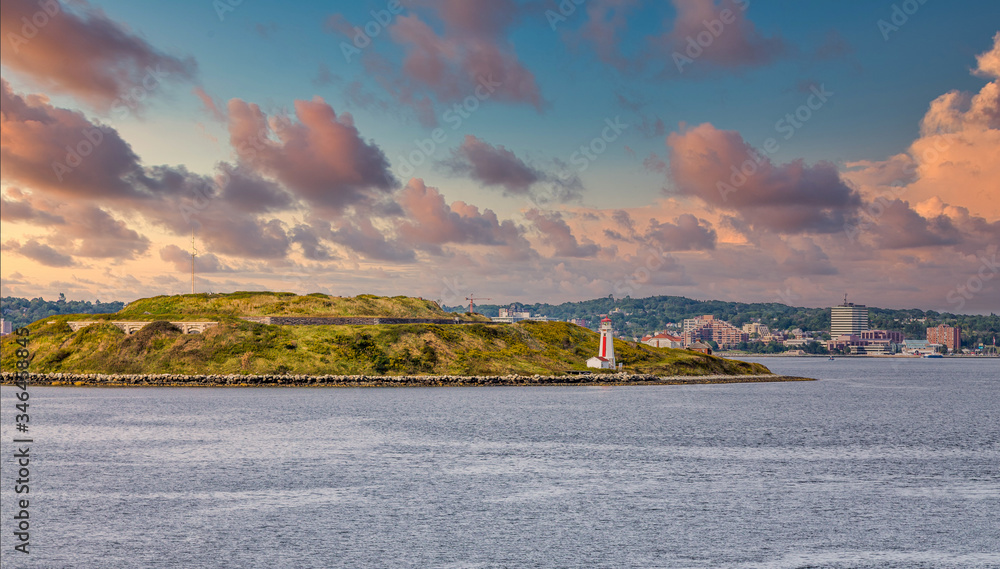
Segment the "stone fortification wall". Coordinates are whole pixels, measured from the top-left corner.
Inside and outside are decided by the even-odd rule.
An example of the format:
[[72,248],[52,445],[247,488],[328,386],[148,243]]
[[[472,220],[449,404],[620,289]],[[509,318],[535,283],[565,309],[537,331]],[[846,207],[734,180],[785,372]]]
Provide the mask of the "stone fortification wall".
[[[133,334],[144,327],[152,323],[152,321],[70,321],[68,324],[73,332],[92,325],[102,323],[109,323],[121,329],[124,333],[129,335]],[[188,334],[203,333],[208,329],[217,326],[219,322],[205,322],[197,321],[189,322],[179,321],[170,323],[180,328],[183,333]]]
[[457,319],[432,319],[410,318],[370,317],[306,317],[284,316],[265,316],[263,317],[242,317],[243,320],[264,324],[277,325],[368,325],[391,324],[452,324],[475,323],[467,322]]

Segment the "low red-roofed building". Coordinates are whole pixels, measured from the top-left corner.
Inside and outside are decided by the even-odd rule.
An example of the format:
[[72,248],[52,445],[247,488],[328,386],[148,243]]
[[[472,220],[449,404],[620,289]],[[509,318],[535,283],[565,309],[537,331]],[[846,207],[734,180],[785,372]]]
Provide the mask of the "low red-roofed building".
[[653,347],[664,348],[683,348],[683,338],[663,332],[658,334],[644,336],[641,341],[645,344]]

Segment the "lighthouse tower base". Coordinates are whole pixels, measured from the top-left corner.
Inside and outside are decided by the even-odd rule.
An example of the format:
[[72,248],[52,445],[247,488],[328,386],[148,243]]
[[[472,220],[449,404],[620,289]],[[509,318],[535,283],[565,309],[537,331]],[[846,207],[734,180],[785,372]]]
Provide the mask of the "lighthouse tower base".
[[614,369],[613,363],[605,358],[595,356],[587,360],[587,368],[608,369]]

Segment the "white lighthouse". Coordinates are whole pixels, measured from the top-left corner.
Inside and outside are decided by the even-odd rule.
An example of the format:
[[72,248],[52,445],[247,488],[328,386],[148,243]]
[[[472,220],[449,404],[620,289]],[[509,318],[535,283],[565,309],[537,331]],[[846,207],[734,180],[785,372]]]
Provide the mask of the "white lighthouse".
[[612,322],[610,318],[606,318],[601,321],[599,330],[601,335],[597,356],[589,359],[586,367],[604,369],[615,369],[616,365],[615,358],[613,341]]

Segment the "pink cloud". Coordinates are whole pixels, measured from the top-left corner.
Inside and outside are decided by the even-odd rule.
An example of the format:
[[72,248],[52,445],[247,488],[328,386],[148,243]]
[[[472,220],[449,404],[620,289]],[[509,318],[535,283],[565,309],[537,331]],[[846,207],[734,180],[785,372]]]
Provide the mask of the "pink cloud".
[[371,219],[364,217],[341,219],[339,228],[330,230],[324,235],[330,240],[346,247],[355,252],[360,254],[369,259],[397,263],[412,263],[416,258],[412,245],[386,236],[386,233],[375,227]]
[[50,267],[67,267],[75,264],[71,256],[60,253],[51,247],[34,239],[30,239],[22,243],[15,240],[10,240],[0,245],[0,250],[9,252],[21,255],[42,265]]
[[639,61],[635,58],[626,58],[621,52],[620,48],[621,34],[628,29],[627,17],[639,4],[637,0],[592,0],[586,4],[587,20],[583,26],[574,33],[568,35],[573,43],[589,43],[598,57],[602,61],[619,69],[625,70],[637,67]]
[[837,275],[839,271],[826,253],[814,240],[808,237],[803,237],[797,240],[800,248],[795,247],[794,244],[782,244],[780,253],[783,258],[779,266],[786,275],[793,276],[822,276]]
[[700,220],[692,214],[685,213],[677,217],[674,223],[665,222],[660,224],[655,218],[651,220],[645,238],[647,242],[662,249],[670,251],[703,250],[710,250],[715,248],[717,239],[716,231],[704,220]]
[[[160,249],[159,254],[161,261],[173,264],[173,270],[177,272],[187,272],[191,270],[191,255],[190,251],[186,251],[175,245],[169,245]],[[216,255],[209,253],[200,253],[195,258],[195,271],[200,275],[211,273],[232,272],[235,270],[228,266],[219,259]]]
[[219,107],[213,97],[206,92],[203,87],[197,86],[193,88],[192,93],[196,95],[201,102],[206,112],[216,120],[221,122],[225,122],[226,118],[225,114]]
[[453,171],[468,175],[473,179],[485,185],[503,187],[506,193],[515,194],[527,194],[532,185],[543,180],[544,174],[528,165],[503,146],[493,146],[472,135],[467,135],[461,145],[452,152],[452,159],[444,163]]
[[[490,99],[517,104],[530,104],[540,111],[545,105],[534,76],[517,57],[513,45],[506,37],[527,12],[534,13],[533,6],[520,4],[514,0],[485,0],[470,3],[464,0],[447,0],[437,1],[413,0],[403,3],[408,11],[396,16],[388,27],[389,37],[405,50],[401,66],[372,49],[366,49],[360,56],[367,75],[372,78],[396,100],[414,110],[420,123],[426,126],[436,125],[438,120],[434,113],[434,101],[446,104],[457,103],[478,95],[480,100]],[[325,23],[326,29],[352,42],[355,34],[355,28],[342,14],[333,14]],[[439,33],[434,27],[438,22],[443,31]]]
[[394,63],[374,52],[368,50],[361,59],[367,75],[372,78],[393,98],[401,104],[411,108],[416,115],[417,120],[424,126],[430,127],[436,125],[439,119],[435,116],[433,101],[428,94],[424,93],[397,69]]
[[67,217],[70,221],[67,225],[52,233],[49,238],[49,242],[55,245],[61,244],[70,248],[74,257],[123,260],[136,258],[147,251],[151,241],[130,227],[122,220],[117,218],[103,209],[92,205],[79,205],[70,208]]
[[[844,175],[860,188],[871,201],[882,195],[889,199],[904,199],[912,204],[937,199],[964,209],[989,221],[1000,221],[1000,141],[1000,75],[997,62],[1000,58],[1000,34],[996,34],[992,48],[977,57],[976,75],[995,78],[975,93],[952,91],[942,95],[932,101],[920,124],[920,135],[904,153],[886,160],[853,164],[854,170]],[[894,175],[882,176],[886,172],[903,172],[901,176]]]
[[[38,226],[65,225],[67,220],[61,215],[53,213],[57,207],[56,203],[45,200],[43,206],[34,205],[31,194],[26,194],[16,189],[11,189],[4,195],[0,196],[0,219],[9,223],[25,223]],[[8,195],[17,198],[16,200],[8,199]]]
[[505,34],[507,30],[521,18],[525,9],[514,0],[487,0],[471,3],[465,0],[411,0],[410,5],[421,5],[433,8],[449,29],[460,35],[497,38]]
[[[429,94],[440,103],[457,103],[471,96],[519,104],[528,104],[541,111],[544,102],[534,76],[517,57],[513,45],[507,38],[512,27],[520,21],[528,7],[511,0],[486,0],[472,3],[461,0],[446,0],[439,2],[414,1],[406,4],[416,11],[398,15],[389,27],[390,38],[406,50],[401,67],[370,49],[362,55],[362,60],[369,75],[397,100],[415,109],[422,124],[433,125],[437,122]],[[328,22],[327,29],[345,35],[352,29],[342,17],[334,16]],[[440,20],[444,29],[440,34],[428,23],[433,19]]]
[[[181,167],[145,166],[115,129],[91,122],[81,113],[51,106],[45,96],[13,94],[6,81],[1,81],[0,154],[3,162],[2,181],[30,188],[30,192],[7,191],[5,218],[16,217],[28,224],[51,227],[46,240],[62,254],[84,257],[105,257],[132,258],[147,251],[149,239],[126,226],[109,212],[141,217],[146,221],[183,236],[199,225],[199,236],[220,253],[257,258],[274,258],[286,255],[290,241],[280,221],[258,219],[256,213],[289,209],[294,199],[281,187],[246,169],[223,164],[221,183],[190,173]],[[66,145],[81,155],[67,157]],[[93,200],[103,200],[103,209],[93,208]]]
[[85,202],[49,199],[25,192],[8,190],[2,200],[4,222],[23,224],[48,230],[47,236],[36,238],[45,242],[45,248],[35,247],[16,251],[34,251],[42,255],[50,250],[70,258],[77,257],[120,260],[136,258],[146,252],[151,241],[130,227],[122,220],[100,207]]
[[501,187],[505,196],[526,196],[535,203],[543,204],[553,202],[565,203],[579,200],[582,183],[577,175],[561,175],[530,165],[502,145],[494,146],[472,135],[467,135],[460,146],[451,152],[452,157],[439,163],[454,174],[465,175],[487,187]]
[[720,130],[706,123],[679,133],[673,133],[666,139],[670,157],[670,176],[679,194],[698,198],[711,207],[739,212],[740,216],[756,228],[785,233],[817,232],[830,233],[841,231],[861,204],[860,196],[842,180],[833,164],[821,163],[810,166],[799,160],[786,164],[774,164],[744,141],[738,132]]
[[1000,241],[1000,221],[991,222],[982,217],[971,214],[966,208],[945,203],[938,196],[912,206],[903,199],[880,196],[865,204],[858,223],[845,229],[852,244],[862,244],[877,250],[924,249],[946,249],[968,254],[972,254]]
[[296,120],[285,117],[267,117],[257,105],[233,98],[228,104],[230,141],[241,161],[249,165],[262,174],[275,177],[296,195],[313,205],[339,212],[350,205],[374,202],[388,194],[397,183],[389,170],[388,161],[379,147],[362,139],[349,113],[338,114],[320,98],[316,97],[310,101],[298,100],[294,103]]
[[0,155],[3,161],[3,168],[0,174],[5,182],[18,184],[35,189],[44,189],[55,194],[70,195],[84,194],[94,198],[140,198],[146,196],[141,187],[145,179],[145,174],[137,156],[115,130],[90,121],[82,113],[52,106],[46,97],[41,95],[22,96],[13,92],[6,80],[0,79]]
[[132,106],[127,99],[133,89],[155,90],[161,81],[190,80],[195,76],[196,65],[193,59],[182,59],[165,54],[82,0],[73,1],[71,9],[58,0],[5,0],[0,6],[0,35],[6,40],[0,59],[4,66],[23,75],[42,88],[74,95],[100,109],[108,109],[116,101]]
[[961,233],[948,216],[942,214],[925,218],[911,208],[907,202],[896,199],[881,205],[877,222],[872,228],[877,246],[886,249],[898,249],[952,245],[957,245],[962,239]]
[[281,220],[242,215],[219,208],[200,219],[201,225],[198,231],[198,238],[204,242],[209,243],[213,252],[234,257],[261,259],[281,259],[287,256],[291,241]]
[[323,243],[318,232],[313,227],[303,224],[298,224],[290,231],[291,241],[299,246],[305,258],[314,261],[329,261],[334,259],[335,257]]
[[477,207],[458,200],[449,206],[437,188],[427,186],[422,179],[412,179],[400,193],[398,199],[406,214],[406,219],[398,224],[399,235],[409,242],[439,254],[443,252],[441,246],[447,244],[486,245],[498,246],[503,255],[512,258],[522,258],[530,252],[530,246],[522,235],[522,231],[510,220],[500,221],[494,212],[488,209],[481,212]]
[[257,213],[274,212],[292,209],[294,205],[294,198],[280,185],[259,175],[246,166],[235,166],[225,163],[220,163],[217,182],[221,191],[218,198],[237,210],[248,213]]
[[491,28],[482,28],[477,20],[452,19],[445,35],[439,35],[416,15],[399,17],[390,29],[393,39],[408,49],[403,65],[403,72],[417,87],[430,90],[441,103],[457,102],[474,95],[483,84],[491,84],[493,91],[489,96],[501,101],[529,104],[540,110],[544,104],[533,74],[516,57],[511,46],[503,39],[494,35]]
[[594,257],[601,252],[601,247],[588,239],[581,244],[559,212],[542,212],[536,209],[532,209],[525,212],[525,217],[530,221],[541,236],[542,242],[554,248],[556,257],[574,257],[583,258]]
[[975,71],[977,75],[996,79],[1000,79],[1000,32],[997,32],[992,39],[994,43],[991,49],[977,56],[977,67]]
[[654,50],[665,60],[669,62],[665,67],[665,74],[672,76],[691,76],[690,71],[708,68],[733,69],[760,66],[770,63],[788,51],[788,47],[780,36],[768,37],[758,31],[754,23],[745,15],[750,3],[744,0],[672,0],[677,12],[671,28],[651,40]]

